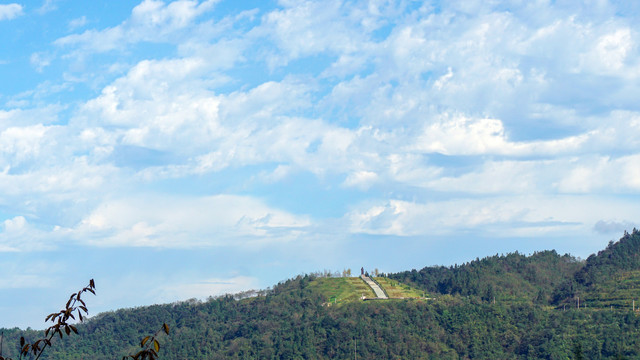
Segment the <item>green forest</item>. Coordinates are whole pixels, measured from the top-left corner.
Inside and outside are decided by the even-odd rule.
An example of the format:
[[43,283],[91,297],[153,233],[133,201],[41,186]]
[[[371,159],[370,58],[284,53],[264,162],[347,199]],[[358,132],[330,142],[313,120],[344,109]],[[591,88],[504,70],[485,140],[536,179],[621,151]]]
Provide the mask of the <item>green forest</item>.
[[[640,285],[640,232],[635,230],[584,260],[550,251],[537,252],[528,256],[518,253],[492,256],[449,267],[435,266],[382,276],[379,283],[385,286],[404,286],[407,294],[421,294],[415,298],[368,301],[349,295],[349,286],[360,286],[352,280],[320,278],[314,275],[304,275],[279,283],[270,290],[253,293],[251,297],[229,295],[204,301],[195,300],[102,313],[76,326],[79,332],[56,340],[40,359],[119,359],[136,351],[143,337],[167,324],[172,332],[160,335],[159,359],[539,359],[640,359],[640,314],[636,310],[640,305]],[[20,336],[30,341],[43,335],[38,330],[3,329],[2,355],[19,359]]]

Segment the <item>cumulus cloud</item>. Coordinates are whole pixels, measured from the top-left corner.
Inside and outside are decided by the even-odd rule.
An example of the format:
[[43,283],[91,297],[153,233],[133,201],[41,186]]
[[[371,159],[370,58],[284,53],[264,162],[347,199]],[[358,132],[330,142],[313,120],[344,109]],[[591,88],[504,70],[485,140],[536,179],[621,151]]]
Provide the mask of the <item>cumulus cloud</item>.
[[[29,223],[24,216],[18,216],[4,220],[0,226],[1,230],[0,235],[0,252],[38,251],[45,251],[55,249],[57,245],[58,238],[49,234],[46,230],[42,230]],[[30,282],[27,286],[33,286]]]
[[211,10],[219,0],[209,0],[202,2],[194,0],[180,0],[167,3],[154,0],[144,0],[132,10],[131,17],[120,25],[102,30],[88,30],[80,34],[73,34],[56,40],[55,44],[59,46],[72,46],[80,49],[84,53],[98,53],[110,51],[141,41],[168,41],[178,32],[192,25],[194,20],[199,16]]
[[23,14],[23,9],[22,5],[16,3],[13,3],[9,4],[0,4],[0,21],[5,20],[10,20],[15,18]]
[[[274,9],[245,11],[212,17],[216,1],[144,1],[133,9],[128,19],[111,28],[89,30],[58,39],[53,47],[83,54],[108,52],[146,42],[163,43],[174,49],[168,56],[107,65],[119,68],[97,95],[72,109],[69,122],[57,118],[63,107],[0,110],[0,182],[12,200],[33,193],[79,195],[88,200],[103,186],[132,192],[166,178],[180,179],[244,169],[251,179],[274,185],[297,173],[307,172],[343,190],[371,195],[383,188],[387,202],[349,213],[355,232],[409,234],[458,226],[463,221],[440,218],[440,226],[422,228],[418,219],[440,216],[431,203],[397,201],[392,194],[433,194],[442,199],[456,193],[456,205],[467,209],[471,225],[588,223],[583,219],[547,216],[522,217],[513,203],[504,208],[492,203],[493,196],[537,194],[541,196],[638,193],[639,116],[635,98],[637,71],[636,25],[623,17],[610,18],[601,14],[615,14],[614,6],[585,5],[575,9],[541,3],[505,5],[506,9],[487,3],[446,3],[437,11],[429,5],[410,7],[402,2],[281,1]],[[190,238],[178,230],[181,222],[163,213],[130,209],[144,208],[138,199],[129,203],[103,195],[90,202],[91,216],[75,215],[76,227],[69,218],[61,229],[96,240],[104,236],[105,243],[122,244],[138,237],[140,245],[172,246],[160,222],[179,239]],[[250,237],[275,227],[266,211],[219,225]],[[43,70],[51,60],[47,52],[37,52],[31,58],[34,68]],[[108,206],[133,213],[131,222],[117,220]],[[190,223],[202,239],[212,234],[201,223]],[[489,196],[492,205],[480,211],[478,196]],[[486,210],[495,221],[474,220]],[[292,216],[292,223],[306,223],[283,210],[279,216]],[[209,210],[204,199],[196,207]]]
[[409,236],[455,235],[470,232],[480,236],[501,237],[568,236],[577,232],[589,232],[591,224],[596,223],[600,217],[608,214],[614,216],[624,216],[629,211],[637,211],[638,205],[615,199],[589,198],[577,196],[551,196],[545,195],[535,196],[522,195],[507,197],[503,196],[487,197],[476,199],[457,199],[423,202],[411,202],[399,200],[393,200],[371,204],[362,204],[360,208],[352,211],[344,218],[349,222],[351,231],[357,233]]
[[[364,47],[369,40],[363,32],[367,32],[367,24],[375,28],[374,22],[376,10],[373,6],[362,13],[354,13],[362,9],[355,9],[348,4],[341,1],[331,1],[319,2],[313,1],[291,2],[281,2],[284,8],[275,10],[266,15],[259,31],[274,42],[280,51],[274,53],[270,53],[267,61],[272,66],[282,66],[295,59],[320,53],[343,54],[348,54]],[[317,31],[321,28],[330,29],[329,31]]]
[[438,153],[449,155],[464,155],[495,154],[519,156],[524,155],[544,155],[575,152],[588,138],[587,134],[568,137],[559,140],[524,142],[511,142],[505,134],[504,124],[499,119],[471,119],[459,114],[457,115],[442,114],[441,118],[426,125],[422,134],[416,140],[415,148],[420,151]]
[[186,248],[206,246],[234,245],[235,241],[242,239],[257,244],[295,240],[310,224],[310,219],[272,208],[258,200],[247,197],[227,195],[219,195],[202,198],[190,198],[150,196],[108,201],[102,204],[83,219],[75,228],[65,230],[78,241],[97,246],[138,246],[173,248]]

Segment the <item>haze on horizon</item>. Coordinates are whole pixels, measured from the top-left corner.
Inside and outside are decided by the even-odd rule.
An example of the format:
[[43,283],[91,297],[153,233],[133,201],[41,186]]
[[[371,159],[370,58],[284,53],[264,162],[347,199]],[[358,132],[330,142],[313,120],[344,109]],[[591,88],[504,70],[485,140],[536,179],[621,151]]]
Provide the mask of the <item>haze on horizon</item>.
[[450,265],[497,253],[551,249],[585,257],[640,224],[640,4],[624,1],[511,1],[313,0],[247,1],[213,0],[140,1],[0,1],[0,311],[3,315],[0,327],[44,328],[43,318],[94,277],[98,294],[88,302],[90,313],[266,287],[296,275],[320,270],[371,269],[392,272],[438,264]]

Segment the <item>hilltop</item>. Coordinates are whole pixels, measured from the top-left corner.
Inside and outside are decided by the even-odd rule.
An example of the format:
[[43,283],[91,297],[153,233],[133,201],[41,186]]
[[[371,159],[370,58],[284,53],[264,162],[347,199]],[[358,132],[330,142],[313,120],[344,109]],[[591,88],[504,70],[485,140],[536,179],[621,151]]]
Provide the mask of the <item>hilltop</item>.
[[[360,277],[326,277],[324,278],[316,278],[310,282],[309,287],[312,291],[327,300],[327,305],[335,305],[375,298],[375,294],[365,283]],[[418,289],[383,276],[376,276],[372,278],[374,279],[391,300],[398,299],[423,299],[427,297],[426,293]]]
[[[640,315],[632,310],[633,299],[640,300],[640,233],[635,230],[583,261],[566,254],[560,255],[553,251],[538,252],[528,256],[517,253],[493,256],[450,267],[438,266],[375,277],[388,294],[405,300],[361,301],[362,294],[368,291],[357,278],[304,275],[279,283],[270,290],[256,293],[248,298],[230,295],[201,302],[196,300],[103,313],[78,326],[80,335],[57,342],[44,359],[114,359],[131,352],[141,337],[165,322],[172,328],[172,335],[162,338],[161,359],[352,359],[357,351],[358,358],[419,359],[537,359],[563,359],[572,358],[611,359],[637,358],[640,345]],[[4,354],[14,355],[19,336],[36,337],[36,331],[5,330]],[[580,309],[576,308],[578,296],[582,300]]]
[[617,242],[610,242],[607,248],[582,261],[568,254],[560,255],[553,250],[539,252],[526,256],[517,252],[505,255],[496,255],[449,267],[439,266],[390,274],[389,277],[430,293],[444,295],[470,296],[485,301],[533,303],[557,307],[577,304],[578,298],[582,299],[582,306],[592,306],[598,308],[633,308],[633,300],[640,300],[640,232],[634,228],[631,234],[627,233]]

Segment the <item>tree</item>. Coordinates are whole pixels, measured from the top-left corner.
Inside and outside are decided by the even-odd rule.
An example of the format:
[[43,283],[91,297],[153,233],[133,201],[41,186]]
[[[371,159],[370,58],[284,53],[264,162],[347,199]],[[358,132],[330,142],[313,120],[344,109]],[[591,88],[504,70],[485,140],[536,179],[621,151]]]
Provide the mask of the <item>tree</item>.
[[[23,335],[20,339],[20,348],[19,359],[39,360],[47,347],[51,347],[53,339],[57,334],[61,340],[65,335],[70,336],[72,332],[78,335],[78,328],[71,322],[75,321],[84,322],[84,315],[88,315],[88,309],[85,302],[82,298],[83,294],[89,292],[95,295],[95,281],[91,279],[88,285],[79,291],[72,294],[63,309],[56,313],[51,313],[45,318],[45,322],[51,321],[53,324],[45,330],[44,337],[32,343],[26,341]],[[161,345],[157,339],[162,332],[169,335],[169,326],[164,322],[162,328],[152,335],[142,339],[140,346],[142,349],[135,354],[123,357],[123,360],[129,359],[136,360],[157,360],[158,354]],[[1,353],[2,349],[0,346],[0,360],[14,360],[9,357],[3,357]]]
[[[63,336],[63,332],[68,336],[73,332],[77,334],[78,332],[77,328],[71,323],[71,319],[76,320],[74,313],[76,313],[79,321],[83,321],[83,313],[88,315],[88,310],[85,302],[81,297],[84,292],[89,292],[95,295],[95,281],[91,279],[88,286],[71,295],[64,308],[57,313],[51,313],[46,317],[45,322],[52,321],[53,325],[46,329],[44,338],[39,339],[32,343],[27,342],[23,336],[20,340],[20,359],[27,357],[38,360],[44,352],[44,350],[52,345],[51,341],[57,333],[62,340]],[[9,360],[12,358],[5,358],[0,355],[0,360]]]
[[157,359],[158,354],[157,353],[160,348],[160,344],[156,338],[163,332],[168,335],[169,333],[169,326],[165,323],[163,323],[162,328],[152,335],[144,337],[140,344],[141,349],[137,354],[133,355],[124,356],[122,360],[132,359],[133,360],[153,360]]

